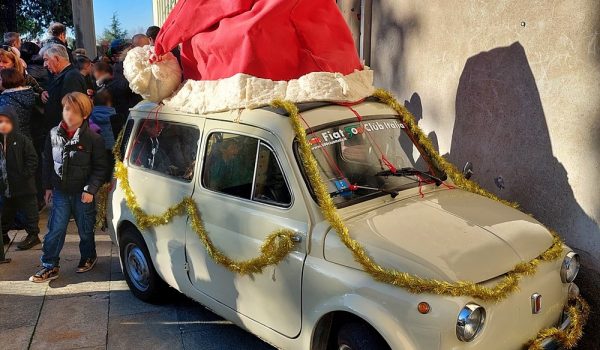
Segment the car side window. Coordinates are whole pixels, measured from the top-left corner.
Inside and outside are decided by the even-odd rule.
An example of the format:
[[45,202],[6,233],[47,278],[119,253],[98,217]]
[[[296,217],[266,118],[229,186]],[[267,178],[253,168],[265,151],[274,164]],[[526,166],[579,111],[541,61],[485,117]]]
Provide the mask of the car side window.
[[291,195],[281,168],[273,151],[266,145],[261,142],[258,153],[256,165],[256,171],[253,195],[253,200],[270,204],[285,206],[291,205]]
[[208,189],[241,198],[248,199],[263,203],[280,206],[289,206],[291,202],[291,195],[287,183],[273,150],[263,142],[253,137],[223,132],[214,132],[208,136],[202,178],[202,185]]
[[133,119],[129,119],[126,124],[124,128],[123,135],[123,137],[119,146],[120,159],[118,160],[123,161],[125,154],[126,148],[130,138],[133,128],[134,124],[134,120]]
[[258,140],[251,137],[229,133],[221,132],[215,132],[209,136],[205,154],[202,179],[204,186],[211,190],[224,193],[241,198],[250,199],[252,190],[253,176],[256,157],[256,152],[258,145]]
[[198,140],[200,133],[197,127],[178,123],[158,120],[144,119],[141,122],[136,132],[128,159],[131,165],[163,174],[181,180],[189,182],[192,180],[196,161]]

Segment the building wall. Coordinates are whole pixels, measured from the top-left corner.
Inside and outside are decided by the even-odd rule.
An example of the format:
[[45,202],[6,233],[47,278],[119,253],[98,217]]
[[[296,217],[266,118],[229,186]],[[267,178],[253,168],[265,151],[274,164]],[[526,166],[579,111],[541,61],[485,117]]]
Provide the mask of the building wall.
[[529,0],[481,1],[472,0],[453,1],[381,0],[372,2],[371,65],[375,73],[376,85],[389,89],[416,115],[421,126],[439,147],[439,151],[459,166],[470,160],[475,166],[474,180],[501,197],[519,202],[524,210],[561,234],[569,244],[581,253],[586,269],[580,278],[587,288],[599,287],[600,255],[600,110],[600,4],[597,0],[552,1]]
[[158,26],[162,26],[167,17],[170,12],[170,10],[174,7],[178,0],[152,0],[153,8],[153,19],[154,25]]

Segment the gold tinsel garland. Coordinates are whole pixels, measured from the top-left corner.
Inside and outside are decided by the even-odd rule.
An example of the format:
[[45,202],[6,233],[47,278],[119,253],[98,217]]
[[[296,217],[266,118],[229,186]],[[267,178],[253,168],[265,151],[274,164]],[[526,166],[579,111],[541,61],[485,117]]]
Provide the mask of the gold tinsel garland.
[[104,224],[106,217],[107,212],[108,196],[111,185],[110,183],[104,183],[97,192],[95,197],[96,205],[96,216],[95,227],[94,225],[95,230],[102,228]]
[[[553,233],[553,244],[538,257],[528,262],[523,262],[516,265],[513,270],[505,274],[501,281],[492,287],[488,287],[471,281],[463,281],[451,282],[424,278],[404,272],[384,267],[376,263],[361,244],[350,236],[348,229],[339,215],[320,175],[317,162],[312,153],[307,139],[306,132],[301,123],[297,106],[291,102],[278,100],[273,102],[273,106],[286,110],[289,115],[297,138],[304,168],[308,178],[314,190],[323,215],[337,233],[341,241],[352,253],[355,260],[376,280],[403,288],[413,293],[427,293],[452,296],[469,296],[483,300],[497,302],[505,298],[518,288],[519,281],[522,277],[534,274],[540,262],[554,260],[561,256],[563,251],[562,242],[558,235]],[[496,200],[501,200],[476,185],[465,186],[466,190],[485,195]],[[408,126],[413,118],[408,111],[398,111],[401,122]],[[414,124],[411,130],[418,141],[422,139],[419,134],[423,132]],[[449,164],[440,157],[436,161],[440,166]],[[451,176],[458,177],[460,173],[456,170]],[[460,186],[469,182],[454,182]],[[438,152],[432,151],[432,158]],[[427,149],[428,145],[422,145],[423,149]]]
[[236,273],[245,274],[260,273],[266,266],[279,264],[294,248],[294,231],[287,229],[278,230],[268,235],[261,246],[259,256],[245,260],[237,261],[227,256],[214,245],[205,228],[196,204],[192,198],[188,196],[184,197],[180,202],[168,208],[164,213],[157,215],[148,215],[140,208],[135,195],[129,184],[127,167],[121,162],[120,146],[124,133],[120,133],[113,151],[116,163],[115,176],[124,195],[126,203],[135,218],[138,228],[142,230],[149,228],[167,224],[177,215],[187,214],[190,218],[192,228],[204,245],[209,256],[217,263]]
[[582,297],[578,296],[574,299],[569,301],[569,304],[567,308],[567,313],[571,320],[571,326],[564,330],[553,327],[545,329],[539,331],[536,337],[528,342],[525,347],[529,350],[544,350],[542,344],[545,339],[553,338],[558,342],[566,349],[571,349],[577,345],[583,334],[583,327],[585,324],[589,315],[590,310],[589,306]]
[[475,193],[502,203],[513,208],[519,208],[517,203],[504,200],[484,189],[475,182],[465,178],[461,171],[457,169],[455,165],[449,162],[438,153],[433,146],[430,140],[422,131],[415,120],[414,116],[387,91],[383,89],[377,89],[373,96],[389,106],[397,112],[401,121],[407,128],[421,149],[434,164],[439,169],[443,170],[452,180],[459,187],[470,192]]
[[[324,216],[336,231],[342,241],[352,253],[356,261],[376,280],[402,287],[413,293],[428,293],[455,296],[468,296],[498,302],[517,289],[519,281],[522,277],[534,274],[540,262],[554,260],[562,256],[563,250],[562,240],[554,231],[550,230],[553,236],[553,244],[538,257],[530,261],[517,264],[514,269],[506,274],[492,289],[469,281],[460,281],[453,283],[423,278],[377,265],[358,242],[350,237],[347,229],[340,218],[320,176],[317,163],[312,153],[299,117],[297,106],[289,101],[274,101],[273,106],[282,108],[288,112],[298,139],[303,162],[309,181],[313,187]],[[412,114],[395,100],[391,94],[380,89],[373,95],[394,109],[423,152],[461,188],[503,203],[517,209],[517,203],[505,201],[490,193],[472,181],[466,179],[458,169],[438,154],[429,140],[418,126]],[[542,341],[551,336],[568,349],[572,348],[582,336],[582,330],[589,312],[589,307],[583,298],[577,297],[573,304],[569,306],[568,313],[571,318],[571,326],[565,330],[560,330],[555,327],[541,330],[536,338],[528,343],[529,350],[538,350]]]
[[[498,302],[516,290],[522,277],[534,274],[540,262],[554,260],[562,256],[563,248],[562,240],[552,231],[554,241],[548,249],[535,259],[517,264],[513,270],[505,274],[501,281],[491,288],[469,281],[450,282],[424,278],[378,265],[368,254],[362,245],[351,237],[321,179],[316,161],[312,153],[304,130],[300,122],[297,106],[291,102],[275,100],[273,106],[283,108],[289,113],[295,133],[298,137],[302,161],[309,180],[314,189],[323,214],[345,245],[352,253],[356,261],[376,280],[403,288],[412,293],[426,293],[451,296],[469,296],[483,300]],[[134,215],[137,225],[141,229],[167,224],[174,216],[186,213],[190,216],[192,227],[205,246],[208,254],[216,262],[234,272],[245,274],[261,272],[266,266],[278,264],[294,248],[293,232],[289,230],[279,230],[268,235],[261,247],[261,254],[257,257],[242,261],[236,261],[228,257],[216,247],[210,239],[204,227],[196,204],[191,197],[186,197],[159,215],[148,215],[140,207],[129,183],[127,169],[121,161],[120,147],[123,137],[122,133],[118,136],[114,151],[116,166],[115,175],[124,194],[126,203]],[[517,209],[517,204],[500,199],[472,181],[465,179],[461,172],[437,153],[429,140],[419,128],[412,115],[387,92],[383,90],[377,90],[373,95],[396,110],[401,120],[422,150],[438,168],[443,170],[459,187],[503,203]],[[530,349],[538,350],[535,346],[545,337],[551,336],[563,343],[566,347],[577,342],[581,335],[581,330],[587,316],[587,306],[582,298],[577,298],[582,306],[569,308],[569,314],[574,321],[569,330],[563,331],[553,328],[540,331],[537,338],[531,341]]]

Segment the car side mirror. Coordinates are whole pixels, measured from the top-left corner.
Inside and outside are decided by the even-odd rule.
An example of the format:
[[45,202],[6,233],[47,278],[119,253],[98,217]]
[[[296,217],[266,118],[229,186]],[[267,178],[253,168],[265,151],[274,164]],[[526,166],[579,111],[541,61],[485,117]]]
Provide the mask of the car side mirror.
[[463,169],[463,174],[466,179],[470,179],[474,173],[473,170],[473,165],[471,162],[467,161],[464,166]]

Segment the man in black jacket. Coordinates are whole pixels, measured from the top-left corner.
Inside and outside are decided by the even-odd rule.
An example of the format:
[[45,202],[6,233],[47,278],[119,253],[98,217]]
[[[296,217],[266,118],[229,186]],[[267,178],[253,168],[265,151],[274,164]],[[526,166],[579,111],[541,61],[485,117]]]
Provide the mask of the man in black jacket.
[[138,95],[132,92],[127,81],[124,76],[115,74],[112,67],[108,64],[104,62],[99,62],[94,65],[94,76],[99,91],[105,89],[112,95],[113,105],[117,113],[115,117],[110,120],[113,128],[113,134],[118,136],[127,119],[129,112],[129,108],[133,107],[143,99]]
[[59,255],[64,243],[69,220],[72,214],[79,230],[81,258],[76,272],[81,273],[91,270],[97,261],[94,233],[96,211],[94,197],[106,178],[107,162],[104,142],[100,135],[89,129],[88,118],[92,110],[92,103],[87,95],[77,92],[66,94],[62,101],[64,107],[62,120],[59,125],[53,128],[47,141],[43,159],[43,177],[47,203],[52,199],[53,205],[47,233],[44,239],[43,252],[41,259],[43,268],[30,277],[31,282],[43,282],[57,278],[59,271]]
[[0,106],[0,191],[4,200],[2,211],[2,225],[3,242],[7,240],[10,228],[14,221],[17,210],[21,210],[24,214],[25,220],[25,229],[28,236],[16,246],[23,251],[40,243],[39,235],[39,215],[37,206],[35,176],[37,165],[37,156],[32,143],[28,138],[19,133],[16,121],[16,113],[13,106]]
[[66,41],[66,26],[63,24],[58,22],[54,22],[49,25],[48,32],[50,38],[46,41],[46,45],[51,44],[58,44],[64,46],[67,51],[69,58],[70,63],[75,64],[74,56],[71,49],[67,46]]
[[42,100],[45,104],[44,112],[47,132],[62,120],[62,107],[61,100],[67,93],[74,92],[79,92],[86,93],[87,87],[84,79],[80,72],[69,61],[69,56],[65,47],[58,44],[52,44],[43,47],[40,52],[44,60],[44,65],[54,76],[51,82],[49,83],[47,92],[42,93]]

